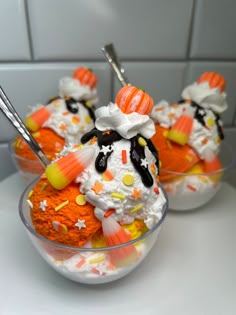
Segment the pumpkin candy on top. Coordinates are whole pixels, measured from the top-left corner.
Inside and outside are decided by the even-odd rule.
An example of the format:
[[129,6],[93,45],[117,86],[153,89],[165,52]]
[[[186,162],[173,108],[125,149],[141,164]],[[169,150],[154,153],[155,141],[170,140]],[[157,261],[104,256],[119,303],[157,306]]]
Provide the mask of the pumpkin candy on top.
[[222,93],[225,89],[226,84],[225,80],[223,76],[217,73],[213,72],[204,72],[199,78],[197,82],[198,83],[208,82],[210,88],[219,88]]
[[116,97],[116,103],[122,112],[128,114],[135,112],[145,115],[149,115],[152,110],[153,106],[153,99],[146,93],[142,90],[134,86],[128,85],[122,88],[118,93]]
[[79,80],[81,84],[82,85],[86,85],[90,86],[91,89],[93,89],[96,87],[97,83],[97,76],[93,73],[91,69],[83,68],[85,67],[78,67],[74,72],[72,76],[75,79]]

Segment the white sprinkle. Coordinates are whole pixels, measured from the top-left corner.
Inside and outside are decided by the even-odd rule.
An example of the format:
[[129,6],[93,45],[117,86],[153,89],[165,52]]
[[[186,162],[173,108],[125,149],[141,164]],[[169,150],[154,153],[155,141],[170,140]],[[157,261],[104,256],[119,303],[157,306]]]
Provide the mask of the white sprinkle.
[[111,152],[113,148],[109,145],[107,146],[102,145],[102,149],[99,151],[105,155]]
[[148,162],[146,158],[145,159],[141,159],[141,166],[144,166],[146,169],[148,165]]
[[82,228],[85,228],[86,227],[85,220],[82,220],[78,219],[77,223],[74,225],[76,226],[80,229],[79,230]]
[[47,206],[47,200],[44,200],[40,202],[40,204],[39,208],[43,211],[45,211]]
[[29,203],[30,208],[33,208],[33,206],[32,202],[28,199],[27,200],[28,205]]

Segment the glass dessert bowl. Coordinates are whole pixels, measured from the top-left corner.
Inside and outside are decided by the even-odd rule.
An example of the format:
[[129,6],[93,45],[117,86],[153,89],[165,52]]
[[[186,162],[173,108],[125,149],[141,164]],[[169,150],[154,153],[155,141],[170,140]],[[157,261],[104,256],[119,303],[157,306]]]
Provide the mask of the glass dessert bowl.
[[26,183],[29,183],[39,176],[44,173],[44,168],[39,160],[37,159],[34,160],[25,158],[20,156],[15,153],[14,148],[15,139],[11,141],[10,141],[8,145],[8,147],[10,154],[12,160],[17,169],[22,177]]
[[230,170],[235,164],[235,160],[233,151],[230,145],[224,142],[222,145],[221,150],[218,156],[220,163],[221,161],[222,168],[213,172],[203,172],[203,162],[196,163],[188,172],[183,173],[161,168],[160,175],[160,180],[168,196],[170,210],[176,210],[183,211],[190,210],[201,207],[210,201],[222,187],[222,183],[226,181]]
[[[125,276],[135,269],[145,258],[151,250],[157,239],[161,229],[162,225],[167,213],[168,204],[164,202],[161,212],[161,217],[155,226],[142,234],[138,234],[135,226],[137,222],[129,225],[130,233],[136,233],[137,237],[131,241],[114,246],[106,247],[100,247],[104,245],[99,233],[94,237],[83,247],[73,247],[51,241],[37,233],[33,225],[30,212],[31,208],[28,202],[28,197],[36,182],[35,180],[27,186],[21,197],[19,204],[19,211],[20,217],[26,229],[27,233],[33,244],[41,256],[52,268],[65,277],[76,282],[90,284],[97,284],[111,282]],[[159,188],[164,192],[162,193],[166,195],[163,189]]]

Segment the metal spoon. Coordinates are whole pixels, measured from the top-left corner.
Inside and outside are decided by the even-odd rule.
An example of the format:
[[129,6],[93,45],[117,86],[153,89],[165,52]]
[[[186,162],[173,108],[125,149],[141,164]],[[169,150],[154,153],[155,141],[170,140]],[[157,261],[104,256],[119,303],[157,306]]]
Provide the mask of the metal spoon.
[[41,149],[39,145],[35,140],[28,130],[13,106],[6,95],[1,86],[0,87],[0,108],[4,114],[7,118],[29,146],[33,152],[37,157],[44,167],[45,167],[50,164],[50,162],[44,153]]
[[122,86],[125,86],[131,84],[125,75],[125,71],[120,62],[117,55],[113,44],[111,43],[106,45],[101,49],[105,57],[112,68]]

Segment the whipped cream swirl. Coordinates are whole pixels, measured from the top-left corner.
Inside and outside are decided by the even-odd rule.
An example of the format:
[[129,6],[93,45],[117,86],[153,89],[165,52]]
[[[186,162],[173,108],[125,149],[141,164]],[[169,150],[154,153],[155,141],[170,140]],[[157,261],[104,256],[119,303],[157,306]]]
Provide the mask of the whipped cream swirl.
[[152,120],[149,116],[140,114],[135,112],[129,114],[125,114],[121,111],[117,105],[111,102],[108,106],[104,106],[99,108],[95,111],[96,119],[95,125],[97,129],[101,131],[110,130],[115,130],[125,139],[129,139],[133,137],[139,133],[146,138],[150,139],[155,133],[155,128],[154,124]]
[[[201,114],[203,115],[203,118],[205,125],[204,127],[195,117],[194,119],[192,131],[188,140],[188,144],[195,150],[201,159],[204,159],[204,154],[206,149],[210,149],[216,154],[218,154],[220,144],[220,140],[216,123],[216,118],[214,113],[211,109],[207,108],[201,110]],[[167,101],[163,100],[154,106],[151,116],[154,122],[165,128],[171,128],[186,109],[191,105],[187,103],[183,104],[169,104]],[[218,124],[222,125],[222,121],[220,119]],[[195,113],[196,109],[197,108],[191,107]]]
[[[47,109],[51,112],[51,116],[49,118],[42,126],[43,128],[47,128],[51,129],[60,136],[65,139],[65,144],[78,144],[82,136],[88,131],[94,127],[94,123],[89,114],[89,111],[79,102],[75,103],[78,109],[77,113],[71,113],[68,109],[66,105],[66,101],[63,99],[56,99],[47,105]],[[34,106],[31,111],[28,115],[29,115],[46,105],[38,105]]]
[[188,99],[189,99],[195,102],[201,106],[205,109],[211,109],[217,113],[221,113],[225,111],[228,107],[226,100],[226,93],[222,92],[217,88],[210,88],[209,83],[205,81],[199,84],[196,82],[188,86],[183,90],[181,95],[183,99],[187,100]]
[[94,105],[98,102],[97,91],[96,89],[91,90],[91,88],[87,85],[81,85],[79,81],[76,79],[68,77],[63,77],[59,82],[59,95],[62,97],[71,97],[77,100],[81,100],[90,101],[92,105]]

